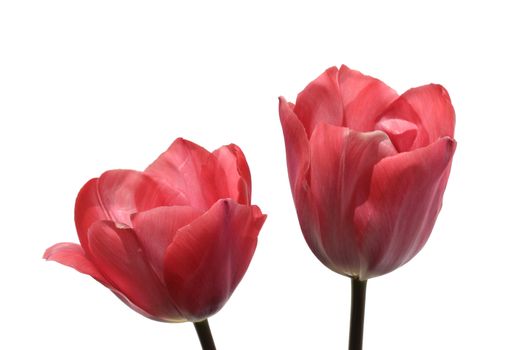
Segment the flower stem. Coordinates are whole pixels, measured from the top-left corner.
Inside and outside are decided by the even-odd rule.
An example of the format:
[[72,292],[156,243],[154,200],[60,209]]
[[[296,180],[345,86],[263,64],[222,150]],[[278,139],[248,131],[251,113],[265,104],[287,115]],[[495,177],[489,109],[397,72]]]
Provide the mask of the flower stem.
[[205,320],[193,323],[195,328],[201,344],[203,350],[216,350],[215,344],[213,339],[207,319],[205,319]]
[[350,329],[349,342],[349,350],[362,350],[364,316],[366,291],[367,281],[362,281],[357,278],[351,278],[352,284],[351,307]]

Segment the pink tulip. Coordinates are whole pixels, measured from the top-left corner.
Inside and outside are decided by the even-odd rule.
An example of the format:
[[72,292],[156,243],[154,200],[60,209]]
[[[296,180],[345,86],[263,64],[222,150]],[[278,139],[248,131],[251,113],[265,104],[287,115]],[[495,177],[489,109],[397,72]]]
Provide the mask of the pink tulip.
[[332,67],[307,86],[297,97],[295,105],[280,97],[279,111],[285,139],[289,177],[293,196],[301,228],[308,245],[320,261],[335,272],[362,280],[385,274],[403,265],[418,253],[427,241],[442,205],[442,199],[450,171],[452,158],[456,145],[454,135],[455,115],[448,93],[442,86],[433,84],[411,89],[401,95],[380,81],[343,66],[339,69]]
[[165,322],[201,321],[218,311],[226,302],[244,275],[254,253],[259,231],[265,219],[259,208],[251,203],[251,181],[249,169],[243,154],[236,145],[223,146],[212,153],[189,141],[178,139],[160,157],[143,172],[128,170],[111,170],[87,182],[79,193],[75,206],[75,221],[80,244],[60,243],[48,248],[43,257],[71,267],[91,276],[113,292],[130,307],[147,317]]

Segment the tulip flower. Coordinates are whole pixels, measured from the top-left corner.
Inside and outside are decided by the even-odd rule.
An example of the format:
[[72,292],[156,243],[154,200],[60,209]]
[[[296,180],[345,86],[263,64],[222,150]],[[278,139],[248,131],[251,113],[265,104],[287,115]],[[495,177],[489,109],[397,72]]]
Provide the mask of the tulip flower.
[[243,154],[236,145],[223,146],[212,153],[189,141],[178,139],[162,155],[143,172],[128,170],[111,170],[87,182],[79,192],[75,205],[75,223],[80,244],[70,243],[59,243],[46,250],[43,258],[64,264],[92,277],[110,290],[135,311],[154,320],[168,322],[194,321],[201,340],[213,344],[206,319],[217,312],[227,301],[247,270],[257,244],[257,237],[265,218],[258,207],[251,204],[251,181],[249,169]]
[[[307,243],[314,254],[322,263],[335,272],[352,278],[352,286],[359,296],[352,304],[356,312],[364,312],[364,296],[367,279],[388,273],[406,263],[417,254],[427,241],[442,205],[442,198],[447,182],[456,145],[454,135],[455,115],[448,93],[442,86],[431,84],[411,89],[400,95],[379,80],[343,66],[330,68],[299,93],[295,105],[280,97],[279,112],[284,134],[289,178],[293,197],[301,229]],[[350,349],[360,349],[362,342],[362,315],[351,313],[361,324],[350,336]]]

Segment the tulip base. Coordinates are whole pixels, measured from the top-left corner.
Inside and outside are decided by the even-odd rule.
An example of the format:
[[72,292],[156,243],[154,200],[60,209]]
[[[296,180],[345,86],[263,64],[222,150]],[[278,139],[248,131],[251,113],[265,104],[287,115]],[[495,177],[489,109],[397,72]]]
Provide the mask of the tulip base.
[[199,322],[194,322],[194,326],[200,341],[203,350],[216,350],[215,344],[210,330],[209,324],[207,319],[204,320]]
[[362,350],[364,320],[365,302],[367,281],[362,281],[354,277],[350,279],[352,283],[351,304],[350,333],[349,338],[349,350]]

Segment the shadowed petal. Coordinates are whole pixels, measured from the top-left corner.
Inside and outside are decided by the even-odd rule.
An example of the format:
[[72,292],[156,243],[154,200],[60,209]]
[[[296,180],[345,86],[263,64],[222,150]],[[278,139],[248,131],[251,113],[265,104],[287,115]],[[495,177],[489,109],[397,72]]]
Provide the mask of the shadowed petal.
[[190,224],[180,229],[167,250],[164,266],[165,270],[165,282],[174,301],[187,320],[197,321],[208,317],[218,311],[228,299],[244,275],[252,257],[256,246],[258,233],[265,219],[258,207],[241,205],[230,199],[224,199],[217,202],[204,214]]
[[374,277],[387,273],[407,262],[423,247],[431,232],[442,203],[442,198],[449,171],[452,157],[456,147],[456,142],[448,136],[426,147],[384,159],[375,166],[370,187],[370,194],[368,200],[355,211],[355,223],[358,231],[362,233],[362,253],[366,260],[367,267],[370,272],[361,279]]
[[313,199],[318,212],[321,239],[325,254],[334,266],[328,266],[339,273],[351,276],[361,267],[359,248],[359,243],[356,238],[358,234],[353,224],[353,215],[355,208],[367,199],[372,171],[376,163],[385,157],[396,153],[386,134],[377,131],[366,133],[355,132],[350,129],[323,124],[319,124],[315,129],[310,142],[311,165],[310,170],[310,186]]
[[163,321],[177,322],[183,319],[171,301],[164,285],[156,276],[146,259],[144,252],[138,242],[133,230],[129,228],[117,228],[113,222],[105,221],[97,221],[89,228],[88,239],[90,251],[89,256],[103,276],[115,289],[121,293],[122,300],[139,308],[153,318]]

